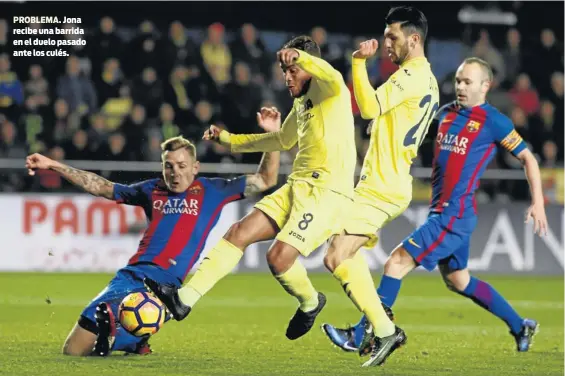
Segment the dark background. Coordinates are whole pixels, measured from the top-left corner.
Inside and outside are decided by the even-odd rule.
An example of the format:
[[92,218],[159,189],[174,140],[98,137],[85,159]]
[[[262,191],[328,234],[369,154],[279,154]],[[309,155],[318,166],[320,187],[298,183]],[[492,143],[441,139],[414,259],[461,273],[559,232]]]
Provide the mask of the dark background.
[[[212,23],[220,20],[228,28],[238,28],[242,22],[251,22],[260,29],[290,31],[307,33],[315,25],[322,25],[330,32],[361,34],[382,34],[384,23],[380,21],[392,6],[409,4],[418,8],[427,16],[430,26],[430,34],[440,38],[449,37],[462,32],[464,28],[457,19],[457,14],[464,4],[480,9],[496,8],[515,12],[518,17],[518,28],[537,34],[544,28],[551,28],[560,36],[563,31],[563,21],[564,3],[559,1],[551,2],[515,2],[509,1],[487,2],[394,2],[360,1],[337,2],[331,1],[308,2],[294,1],[278,1],[228,2],[214,1],[198,2],[194,1],[180,2],[102,2],[76,1],[78,2],[38,2],[18,4],[12,3],[2,3],[2,13],[7,17],[13,15],[26,15],[80,16],[86,25],[95,25],[103,15],[112,14],[117,23],[124,26],[137,26],[140,22],[149,17],[160,27],[164,27],[176,19],[187,22],[196,27],[206,27]],[[525,35],[536,39],[535,35]]]
[[[231,155],[225,150],[198,141],[208,123],[219,124],[236,133],[258,132],[254,114],[262,105],[275,105],[285,114],[291,105],[275,61],[275,51],[292,36],[311,33],[315,26],[323,27],[328,35],[322,49],[325,58],[340,71],[350,86],[350,56],[360,38],[380,38],[385,28],[384,18],[391,6],[409,3],[393,2],[131,2],[57,2],[1,3],[0,19],[7,22],[7,40],[0,40],[0,53],[9,58],[9,74],[0,73],[0,158],[23,158],[29,152],[42,152],[58,160],[155,161],[159,158],[158,143],[171,135],[182,134],[197,142],[199,160],[203,162],[222,163],[257,163],[261,154]],[[453,99],[453,73],[462,60],[470,56],[480,56],[493,65],[496,77],[501,77],[488,99],[512,120],[545,169],[563,169],[563,2],[413,2],[427,17],[429,25],[426,53],[440,85],[442,104]],[[11,35],[12,16],[36,16],[81,17],[86,48],[65,47],[65,51],[80,60],[80,88],[65,80],[69,58],[24,58],[11,56],[13,39],[30,37]],[[214,23],[221,23],[224,38],[219,48],[231,55],[226,82],[218,82],[212,75],[202,51]],[[47,183],[25,177],[20,171],[0,170],[0,191],[53,190],[73,190],[54,175],[46,178]],[[513,12],[518,18],[517,25],[461,24],[457,14],[465,7]],[[486,181],[480,191],[486,201],[504,197],[517,200],[529,199],[526,181]],[[170,76],[177,67],[197,71],[197,78],[181,82],[192,103],[187,109],[181,109]],[[382,55],[367,63],[370,79],[375,87],[385,81],[396,68]],[[241,44],[241,28],[244,23],[252,23],[257,33],[258,56],[254,56]],[[358,159],[362,162],[368,143],[365,133],[367,122],[361,119],[352,97],[356,119]],[[502,151],[488,168],[518,170],[522,167],[506,153]],[[176,48],[169,34],[172,21],[180,21],[187,39],[186,45]],[[432,160],[432,142],[427,142],[421,148],[414,166],[429,167]],[[101,171],[107,177],[121,181],[139,180],[149,174]],[[105,83],[104,68],[111,59],[118,63],[114,82]],[[71,104],[77,97],[84,98],[84,90],[88,91],[89,105],[86,113],[81,113]],[[142,107],[147,113],[139,126],[132,125],[132,111]],[[39,89],[47,102],[37,108],[30,108],[30,99],[37,96]],[[513,28],[520,34],[518,48],[510,48],[508,38]],[[104,17],[112,18],[114,27],[111,33],[102,32],[101,21]],[[250,70],[251,79],[246,82],[237,78],[237,66]],[[156,81],[148,84],[142,76],[149,67],[156,71]],[[32,66],[42,67],[41,82],[30,80]],[[76,133],[86,134],[88,148],[77,148]],[[153,23],[152,32],[142,32],[140,26],[144,20]],[[149,40],[156,46],[150,53],[144,53],[142,45]],[[544,30],[556,40],[546,47],[543,41]],[[211,116],[198,116],[198,106],[211,109]],[[290,165],[294,155],[290,153],[283,158],[283,164]],[[485,35],[487,50],[477,55]],[[507,71],[503,75],[496,71],[497,65]],[[520,77],[529,83],[520,89]],[[7,142],[10,132],[15,133],[14,141]],[[561,87],[552,87],[554,79],[561,82]],[[59,119],[55,113],[58,106],[63,115]],[[544,118],[544,109],[552,113]],[[58,35],[43,38],[66,38]],[[112,115],[115,124],[108,125]]]

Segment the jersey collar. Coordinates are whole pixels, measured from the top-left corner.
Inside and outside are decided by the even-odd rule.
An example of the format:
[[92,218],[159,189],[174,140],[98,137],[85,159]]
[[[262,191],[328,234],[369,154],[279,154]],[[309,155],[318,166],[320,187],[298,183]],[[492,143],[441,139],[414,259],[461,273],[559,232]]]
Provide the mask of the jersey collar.
[[426,63],[428,62],[426,57],[424,56],[420,56],[422,57],[416,57],[404,62],[400,67],[403,68],[407,67],[407,66],[419,64]]
[[471,107],[464,107],[459,105],[457,101],[454,102],[455,106],[458,111],[468,112],[472,112],[474,110],[472,109],[478,108],[485,109],[490,105],[488,101],[486,101],[482,104],[477,106]]

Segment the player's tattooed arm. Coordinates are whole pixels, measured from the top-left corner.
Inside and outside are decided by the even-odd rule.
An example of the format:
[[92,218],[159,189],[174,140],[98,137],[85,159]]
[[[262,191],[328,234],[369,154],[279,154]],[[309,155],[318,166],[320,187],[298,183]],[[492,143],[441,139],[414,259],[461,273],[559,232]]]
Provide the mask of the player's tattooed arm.
[[247,197],[263,192],[271,188],[277,184],[280,161],[280,152],[267,152],[269,153],[264,153],[257,172],[256,174],[247,176],[244,194]]
[[70,166],[59,163],[56,163],[51,169],[60,173],[65,179],[89,193],[95,196],[102,197],[109,199],[113,199],[114,184],[106,179],[94,173],[74,168]]
[[61,174],[65,179],[89,193],[93,195],[109,199],[113,199],[114,183],[111,182],[100,176],[93,173],[74,168],[51,159],[38,153],[34,153],[26,158],[25,166],[28,170],[29,175],[34,176],[37,170],[54,170]]

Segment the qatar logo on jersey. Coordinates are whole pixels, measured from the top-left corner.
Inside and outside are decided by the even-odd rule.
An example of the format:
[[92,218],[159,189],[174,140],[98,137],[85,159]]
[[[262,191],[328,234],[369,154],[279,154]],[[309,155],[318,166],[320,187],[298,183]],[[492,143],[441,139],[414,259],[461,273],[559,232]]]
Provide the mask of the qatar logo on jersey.
[[436,138],[436,141],[439,145],[440,150],[450,151],[450,152],[459,154],[464,156],[467,152],[467,147],[469,139],[465,137],[461,137],[456,134],[452,134],[448,133],[444,134],[439,131]]
[[153,201],[153,209],[160,211],[163,215],[178,214],[186,214],[196,216],[199,214],[199,208],[197,199],[192,199],[188,200],[184,199],[168,199],[167,201],[157,200]]

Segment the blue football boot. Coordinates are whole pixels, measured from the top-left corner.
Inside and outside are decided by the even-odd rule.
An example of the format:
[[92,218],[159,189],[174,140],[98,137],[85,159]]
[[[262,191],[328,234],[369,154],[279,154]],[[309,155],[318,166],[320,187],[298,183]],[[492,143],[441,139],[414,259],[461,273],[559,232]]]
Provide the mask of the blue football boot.
[[523,320],[521,329],[519,333],[511,333],[515,339],[517,347],[517,352],[527,352],[532,345],[533,341],[533,337],[539,330],[539,326],[538,322],[532,319],[527,318]]

